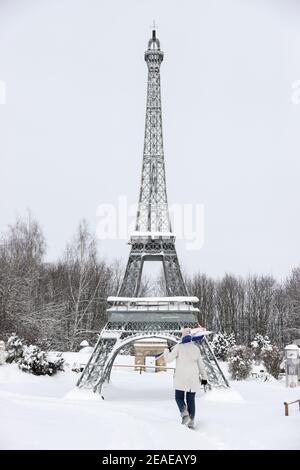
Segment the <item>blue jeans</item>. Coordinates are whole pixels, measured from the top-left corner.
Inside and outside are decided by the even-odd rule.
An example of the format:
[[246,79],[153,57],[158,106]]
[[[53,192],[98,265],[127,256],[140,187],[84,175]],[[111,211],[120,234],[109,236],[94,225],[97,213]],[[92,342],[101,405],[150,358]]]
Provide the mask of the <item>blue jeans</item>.
[[[179,390],[175,390],[175,399],[178,406],[179,410],[181,413],[187,408],[189,414],[192,419],[195,417],[195,392],[184,392],[185,391]],[[185,402],[185,393],[186,393],[186,405]]]

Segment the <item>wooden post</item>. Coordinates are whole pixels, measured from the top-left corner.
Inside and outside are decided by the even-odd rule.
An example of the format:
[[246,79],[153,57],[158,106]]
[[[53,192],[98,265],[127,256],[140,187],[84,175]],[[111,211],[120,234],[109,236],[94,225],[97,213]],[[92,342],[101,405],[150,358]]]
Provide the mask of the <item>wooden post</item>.
[[285,410],[285,416],[289,416],[289,414],[288,403],[286,402],[284,402]]

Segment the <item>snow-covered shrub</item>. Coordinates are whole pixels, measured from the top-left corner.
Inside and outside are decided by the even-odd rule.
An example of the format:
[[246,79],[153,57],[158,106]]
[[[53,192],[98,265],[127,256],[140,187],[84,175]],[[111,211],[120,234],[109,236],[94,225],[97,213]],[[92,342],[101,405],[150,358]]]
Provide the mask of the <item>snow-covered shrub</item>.
[[30,345],[24,347],[23,355],[19,363],[19,368],[24,371],[32,373],[35,375],[45,375],[48,373],[49,365],[48,361],[46,359],[46,353],[37,346]]
[[215,334],[211,343],[211,346],[215,355],[217,359],[225,361],[227,360],[231,348],[235,346],[235,338],[233,333],[229,334],[225,333],[217,333],[219,334]]
[[78,373],[82,372],[84,370],[84,366],[78,363],[79,362],[74,362],[71,368],[72,371]]
[[46,353],[37,346],[31,345],[29,346],[25,346],[23,350],[23,354],[21,359],[19,363],[19,368],[24,371],[29,372],[35,375],[51,375],[55,374],[59,370],[63,370],[64,359],[60,358],[57,360],[52,361],[48,361],[47,358]]
[[61,357],[56,360],[48,361],[49,366],[48,375],[53,375],[57,372],[60,371],[64,371],[64,368],[65,362],[64,358]]
[[253,361],[253,351],[249,348],[243,345],[239,345],[233,347],[230,351],[229,358],[228,363],[229,361],[229,370],[232,379],[236,380],[240,380],[245,379],[250,375],[251,368]]
[[262,354],[262,358],[265,366],[267,370],[273,377],[277,379],[281,370],[281,366],[282,358],[281,350],[276,346],[272,346],[272,348],[265,349]]
[[228,342],[229,346],[230,349],[234,347],[235,345],[236,347],[236,340],[234,334],[235,333],[230,333],[232,334],[228,334],[227,337]]
[[262,360],[262,356],[265,351],[272,350],[272,346],[268,336],[264,336],[260,334],[256,334],[253,341],[250,343],[252,349],[254,353],[254,358],[256,362],[257,363],[258,363]]
[[10,363],[14,362],[18,362],[20,369],[26,372],[29,372],[35,375],[53,375],[58,371],[63,370],[64,360],[62,357],[58,356],[53,359],[48,360],[46,352],[36,345],[32,345],[28,346],[23,344],[23,340],[19,338],[15,333],[7,340],[7,353],[6,362]]
[[17,336],[16,334],[12,334],[9,338],[7,342],[6,348],[7,352],[6,362],[10,363],[14,362],[18,362],[22,356],[23,352],[23,348],[24,348],[22,339]]
[[6,361],[7,353],[5,349],[5,342],[2,340],[0,340],[0,365],[4,364]]

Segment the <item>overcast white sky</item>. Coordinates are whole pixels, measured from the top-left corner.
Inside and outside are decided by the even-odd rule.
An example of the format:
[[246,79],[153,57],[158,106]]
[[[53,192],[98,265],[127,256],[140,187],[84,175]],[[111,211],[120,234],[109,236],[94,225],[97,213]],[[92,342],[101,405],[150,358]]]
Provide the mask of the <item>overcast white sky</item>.
[[[188,0],[0,0],[0,79],[6,82],[6,105],[0,105],[1,198],[0,231],[30,208],[43,227],[48,244],[48,260],[55,260],[72,237],[79,220],[84,217],[95,231],[97,206],[102,203],[117,203],[119,195],[128,195],[130,204],[138,201],[142,159],[147,71],[143,56],[154,17],[159,28],[158,33],[165,58],[161,68],[164,139],[169,203],[203,203],[205,208],[205,243],[200,251],[187,251],[183,242],[176,244],[180,260],[186,272],[200,271],[216,277],[228,272],[244,275],[250,273],[269,273],[281,278],[300,262],[300,199],[299,195],[300,157],[300,106],[292,102],[292,83],[300,78],[300,4],[295,0]],[[99,241],[99,252],[107,258],[121,257],[126,261],[129,249],[124,240]]]

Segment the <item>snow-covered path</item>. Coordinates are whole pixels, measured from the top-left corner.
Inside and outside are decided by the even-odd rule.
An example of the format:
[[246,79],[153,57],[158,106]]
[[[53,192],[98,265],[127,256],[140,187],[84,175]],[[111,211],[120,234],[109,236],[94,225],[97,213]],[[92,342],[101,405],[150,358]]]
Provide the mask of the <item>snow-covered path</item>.
[[130,369],[114,369],[112,382],[104,391],[105,401],[88,391],[73,389],[78,375],[69,371],[53,377],[36,377],[19,371],[16,365],[5,365],[0,367],[0,414],[1,418],[0,441],[0,449],[300,449],[299,427],[300,423],[300,414],[296,406],[291,409],[291,417],[285,417],[283,411],[283,401],[300,398],[300,387],[296,390],[287,390],[283,385],[276,382],[262,383],[252,380],[231,383],[231,390],[200,392],[197,398],[197,429],[193,431],[181,425],[173,395],[171,372],[149,373],[140,374]]

